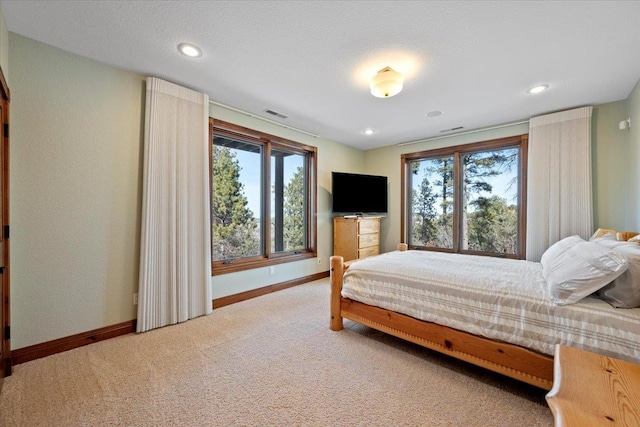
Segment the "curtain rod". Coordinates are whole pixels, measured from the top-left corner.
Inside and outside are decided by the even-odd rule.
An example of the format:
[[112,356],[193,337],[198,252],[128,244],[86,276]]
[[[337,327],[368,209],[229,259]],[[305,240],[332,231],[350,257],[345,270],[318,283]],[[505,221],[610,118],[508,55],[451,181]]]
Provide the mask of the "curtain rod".
[[398,146],[404,146],[419,143],[432,141],[457,136],[479,132],[497,129],[507,127],[514,126],[522,124],[529,123],[529,120],[523,120],[525,121],[516,122],[505,124],[488,127],[471,130],[462,132],[445,135],[428,138],[412,141],[395,144]]
[[303,130],[280,123],[248,112],[226,105],[209,99],[209,103],[241,114],[273,124],[283,127],[287,129],[292,130],[316,138],[320,138],[320,136]]

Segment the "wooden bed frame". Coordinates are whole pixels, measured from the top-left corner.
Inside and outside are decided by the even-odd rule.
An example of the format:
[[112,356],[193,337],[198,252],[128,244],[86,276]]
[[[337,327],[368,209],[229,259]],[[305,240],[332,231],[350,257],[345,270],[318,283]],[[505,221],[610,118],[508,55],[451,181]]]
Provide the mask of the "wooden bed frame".
[[[344,262],[342,256],[332,256],[330,260],[331,282],[331,314],[330,329],[336,331],[343,330],[343,318],[348,319],[425,347],[541,388],[547,390],[552,389],[553,377],[553,357],[539,353],[519,346],[482,337],[433,323],[424,321],[399,313],[358,302],[341,296],[343,277],[344,272],[353,261]],[[398,250],[407,250],[407,244],[398,244]]]

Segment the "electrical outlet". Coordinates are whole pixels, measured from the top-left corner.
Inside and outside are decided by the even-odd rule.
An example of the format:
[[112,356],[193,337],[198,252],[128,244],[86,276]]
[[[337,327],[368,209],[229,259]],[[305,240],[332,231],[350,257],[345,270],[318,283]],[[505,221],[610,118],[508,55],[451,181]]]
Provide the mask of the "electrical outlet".
[[269,269],[269,273],[270,275],[274,275],[275,273],[275,268],[274,266],[270,266]]
[[321,264],[321,259],[319,256],[317,259],[317,264],[321,265],[319,264]]
[[138,293],[134,293],[133,296],[133,305],[137,305],[138,303]]

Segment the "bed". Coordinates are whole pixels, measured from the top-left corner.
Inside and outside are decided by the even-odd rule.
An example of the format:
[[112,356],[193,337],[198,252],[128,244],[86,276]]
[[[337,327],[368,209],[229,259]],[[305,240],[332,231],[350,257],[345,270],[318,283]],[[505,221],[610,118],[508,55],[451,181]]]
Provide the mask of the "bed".
[[[348,319],[426,347],[547,390],[551,390],[553,378],[553,354],[556,344],[564,344],[640,364],[640,308],[618,308],[594,291],[576,301],[559,303],[549,297],[547,270],[543,276],[542,264],[526,261],[427,251],[407,250],[407,245],[399,244],[398,250],[362,260],[344,262],[340,256],[331,256],[331,315],[330,328],[335,331],[343,329],[343,319]],[[619,272],[607,287],[625,278]],[[624,275],[629,275],[628,265],[625,257]]]

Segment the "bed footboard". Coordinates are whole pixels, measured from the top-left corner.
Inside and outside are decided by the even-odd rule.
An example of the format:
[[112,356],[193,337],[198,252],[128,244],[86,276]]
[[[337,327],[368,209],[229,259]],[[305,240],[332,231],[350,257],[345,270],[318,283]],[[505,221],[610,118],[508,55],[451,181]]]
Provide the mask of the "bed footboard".
[[[336,331],[343,330],[343,318],[351,320],[422,346],[488,369],[547,390],[551,389],[553,378],[553,357],[511,344],[499,342],[433,323],[420,320],[388,310],[368,305],[342,297],[341,293],[344,273],[353,261],[344,262],[342,256],[331,256],[330,261],[331,289],[331,314],[330,329]],[[406,244],[399,244],[398,249],[407,250]]]
[[[331,330],[338,331],[343,329],[343,318],[341,312],[341,295],[344,271],[345,272],[349,265],[358,260],[344,261],[344,257],[338,256],[332,256],[330,259],[330,273],[331,291],[330,314],[331,312],[330,327]],[[408,249],[408,245],[404,243],[399,243],[396,248],[400,251],[405,251]]]

